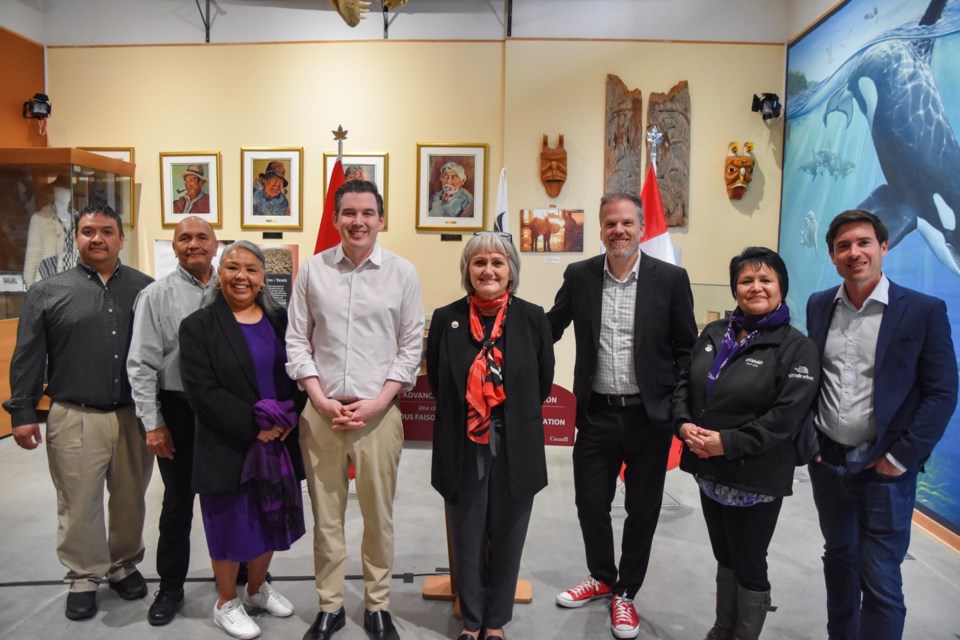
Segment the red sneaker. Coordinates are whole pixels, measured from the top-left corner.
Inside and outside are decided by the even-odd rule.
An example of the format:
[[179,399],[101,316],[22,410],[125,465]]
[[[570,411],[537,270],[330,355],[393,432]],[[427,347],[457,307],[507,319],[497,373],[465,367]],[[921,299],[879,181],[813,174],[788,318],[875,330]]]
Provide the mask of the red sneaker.
[[616,638],[626,639],[639,637],[639,618],[632,599],[624,596],[614,595],[611,605],[611,613],[612,621],[611,626],[613,634]]
[[561,593],[556,596],[556,605],[567,608],[578,608],[595,599],[606,597],[612,595],[612,590],[610,586],[591,577],[588,577],[578,585]]

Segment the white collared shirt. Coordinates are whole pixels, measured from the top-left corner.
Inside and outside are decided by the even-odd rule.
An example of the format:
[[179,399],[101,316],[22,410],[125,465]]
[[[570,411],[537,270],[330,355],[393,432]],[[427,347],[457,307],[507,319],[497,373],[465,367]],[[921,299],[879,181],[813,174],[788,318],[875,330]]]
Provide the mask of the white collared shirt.
[[301,265],[294,287],[288,311],[289,322],[286,337],[288,360],[286,367],[288,375],[296,380],[317,376],[325,397],[343,399],[368,399],[377,396],[387,379],[400,382],[405,391],[415,384],[420,365],[423,338],[424,314],[420,281],[414,266],[408,261],[384,249],[377,242],[370,256],[357,266],[345,255],[340,244],[310,258]]
[[604,269],[599,346],[597,357],[597,368],[592,387],[593,392],[614,395],[632,395],[640,393],[636,378],[634,347],[634,324],[636,305],[638,271],[643,252],[637,249],[638,258],[624,280],[619,280],[611,273],[606,258],[604,262]]
[[817,427],[838,444],[855,447],[873,441],[876,436],[876,425],[874,413],[874,385],[877,342],[883,315],[889,300],[889,281],[884,274],[859,310],[849,301],[844,285],[840,285],[834,300],[834,309],[827,336],[822,361],[822,374],[818,406]]

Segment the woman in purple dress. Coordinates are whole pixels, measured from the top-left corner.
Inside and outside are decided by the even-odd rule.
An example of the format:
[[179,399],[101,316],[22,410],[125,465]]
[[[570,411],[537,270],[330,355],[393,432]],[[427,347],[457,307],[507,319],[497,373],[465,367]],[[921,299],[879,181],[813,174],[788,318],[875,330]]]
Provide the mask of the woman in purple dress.
[[[243,605],[281,617],[291,616],[294,607],[264,580],[274,551],[288,549],[305,531],[300,482],[305,477],[295,429],[304,398],[284,372],[286,313],[264,286],[264,256],[259,247],[245,240],[230,244],[222,255],[218,271],[218,291],[212,303],[187,317],[180,326],[181,370],[187,397],[197,416],[192,488],[200,495],[201,512],[219,597],[214,610],[214,622],[235,638],[254,638],[260,634],[260,628],[248,615]],[[242,599],[237,594],[236,580],[240,562],[248,562],[249,572],[247,587]]]

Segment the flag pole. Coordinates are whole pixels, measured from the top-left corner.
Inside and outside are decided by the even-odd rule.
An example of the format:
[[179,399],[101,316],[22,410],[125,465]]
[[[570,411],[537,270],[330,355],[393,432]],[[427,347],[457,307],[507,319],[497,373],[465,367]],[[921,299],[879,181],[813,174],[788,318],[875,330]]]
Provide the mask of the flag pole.
[[338,125],[338,130],[332,131],[334,138],[338,144],[338,155],[337,160],[342,163],[344,142],[347,137],[348,131],[343,129],[342,125]]

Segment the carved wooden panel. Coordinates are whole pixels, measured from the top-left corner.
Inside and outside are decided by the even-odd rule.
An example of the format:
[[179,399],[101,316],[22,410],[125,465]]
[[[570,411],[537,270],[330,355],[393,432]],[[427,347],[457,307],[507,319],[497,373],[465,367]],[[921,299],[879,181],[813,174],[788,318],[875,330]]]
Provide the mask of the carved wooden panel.
[[604,193],[623,192],[640,194],[642,183],[642,160],[645,131],[642,118],[642,93],[638,90],[629,90],[617,75],[608,74],[606,86],[605,143]]
[[687,81],[681,81],[667,93],[651,93],[649,98],[647,126],[657,124],[664,137],[657,160],[657,178],[668,226],[683,226],[687,224],[689,208],[689,195],[691,115],[689,90]]

